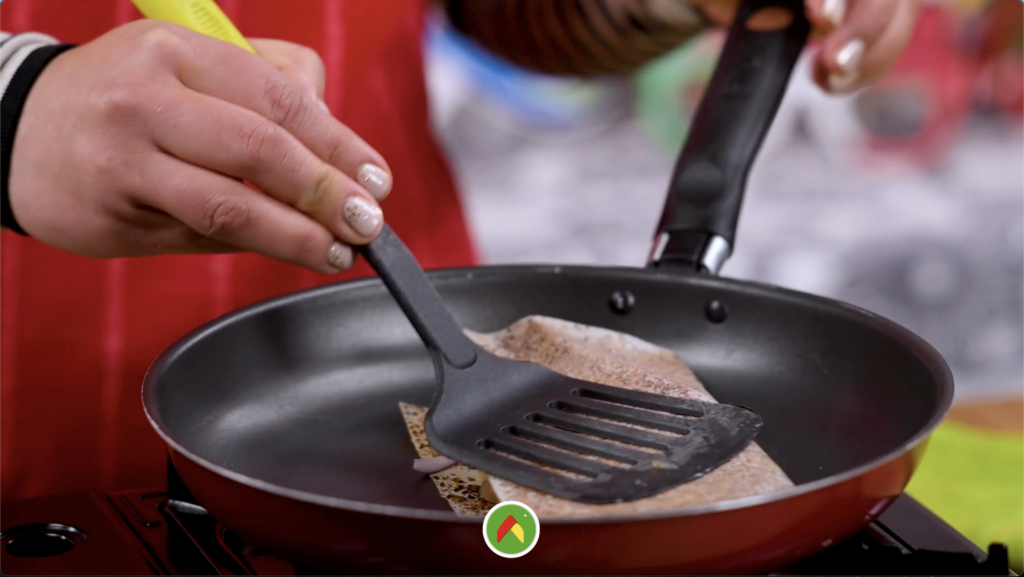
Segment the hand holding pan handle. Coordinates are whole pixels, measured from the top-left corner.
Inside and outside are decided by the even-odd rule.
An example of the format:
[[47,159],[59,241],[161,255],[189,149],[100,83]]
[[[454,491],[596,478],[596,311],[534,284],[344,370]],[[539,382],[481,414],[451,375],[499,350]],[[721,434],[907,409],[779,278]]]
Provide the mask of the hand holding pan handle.
[[[715,71],[695,116],[688,137],[675,167],[649,266],[656,267],[682,267],[716,275],[731,253],[748,173],[785,93],[791,73],[809,37],[811,26],[805,15],[803,0],[746,0],[741,6],[730,31]],[[779,6],[790,11],[792,19],[788,27],[777,31],[753,31],[746,28],[746,21],[760,9]]]

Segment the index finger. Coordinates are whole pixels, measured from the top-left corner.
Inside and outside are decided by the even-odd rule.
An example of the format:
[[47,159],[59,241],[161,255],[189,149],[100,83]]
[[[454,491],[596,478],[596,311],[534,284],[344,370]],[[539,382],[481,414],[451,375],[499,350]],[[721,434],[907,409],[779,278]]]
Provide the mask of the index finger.
[[[177,72],[182,83],[191,89],[254,111],[288,131],[313,153],[362,184],[375,197],[382,198],[387,191],[380,188],[390,187],[390,171],[384,158],[366,142],[322,108],[315,99],[307,95],[271,64],[259,57],[230,44],[180,28],[171,28],[172,32],[187,41],[189,57],[178,63]],[[372,174],[362,174],[359,169],[365,165],[378,166],[385,170],[386,175]]]
[[862,60],[890,26],[897,11],[901,10],[900,6],[913,2],[913,0],[851,0],[845,20],[825,39],[817,60],[817,65],[828,78],[828,84],[831,90],[838,93],[847,92],[859,85],[863,79]]
[[322,61],[315,51],[306,47],[279,40],[269,39],[249,39],[250,44],[256,51],[259,56],[270,63],[287,77],[292,83],[297,85],[309,95],[322,101],[325,89],[325,69]]

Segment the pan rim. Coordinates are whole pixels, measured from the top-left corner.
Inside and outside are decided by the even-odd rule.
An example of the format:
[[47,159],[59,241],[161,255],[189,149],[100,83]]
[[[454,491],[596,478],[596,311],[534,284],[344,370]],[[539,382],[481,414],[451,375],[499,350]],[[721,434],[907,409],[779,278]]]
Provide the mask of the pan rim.
[[[428,275],[436,284],[474,278],[544,274],[598,277],[632,278],[714,286],[752,289],[774,296],[852,314],[897,338],[934,374],[939,387],[938,409],[920,430],[898,448],[858,467],[782,491],[730,500],[691,508],[641,514],[614,515],[577,519],[551,519],[546,525],[602,524],[649,521],[717,513],[765,505],[806,495],[855,479],[882,467],[911,451],[928,438],[945,417],[952,403],[954,387],[952,372],[943,357],[924,339],[901,325],[878,314],[845,302],[754,281],[632,267],[609,267],[518,264],[511,265],[451,268],[428,271]],[[443,522],[479,523],[479,517],[458,516],[455,512],[379,504],[328,496],[278,485],[228,469],[196,454],[171,437],[151,405],[156,380],[163,367],[195,343],[228,323],[297,301],[336,291],[343,287],[350,292],[382,286],[380,279],[374,276],[294,292],[257,303],[212,320],[189,333],[162,352],[147,370],[141,391],[144,411],[151,426],[173,451],[212,473],[251,488],[309,504],[358,513]]]

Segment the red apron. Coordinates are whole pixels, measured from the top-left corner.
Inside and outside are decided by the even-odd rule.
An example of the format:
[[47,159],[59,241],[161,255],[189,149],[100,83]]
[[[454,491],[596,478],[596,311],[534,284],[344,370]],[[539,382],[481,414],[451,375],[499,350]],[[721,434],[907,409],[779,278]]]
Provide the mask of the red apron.
[[[139,388],[147,367],[163,349],[200,324],[238,308],[281,294],[372,273],[363,261],[346,274],[330,277],[254,255],[176,256],[98,261],[70,255],[6,231],[2,237],[2,299],[0,303],[0,491],[4,500],[90,488],[109,489],[162,483],[166,451],[144,417]],[[327,67],[326,102],[337,116],[383,154],[394,171],[395,189],[383,206],[388,220],[427,268],[472,265],[475,259],[448,167],[431,134],[423,76],[421,45],[427,0],[220,0],[221,5],[246,36],[284,39],[312,47],[320,53]],[[41,31],[66,42],[83,43],[140,16],[128,0],[9,0],[0,5],[0,21],[5,32]]]

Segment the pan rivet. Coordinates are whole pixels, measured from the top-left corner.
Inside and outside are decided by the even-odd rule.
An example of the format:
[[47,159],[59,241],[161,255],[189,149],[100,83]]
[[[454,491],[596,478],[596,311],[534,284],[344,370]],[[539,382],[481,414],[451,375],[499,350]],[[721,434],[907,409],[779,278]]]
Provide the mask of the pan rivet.
[[728,310],[725,304],[716,299],[707,303],[705,310],[706,318],[711,322],[716,324],[724,322],[727,318],[728,314]]
[[609,305],[614,312],[621,315],[629,314],[635,306],[636,300],[633,294],[628,290],[626,291],[617,291],[612,294],[609,301]]

